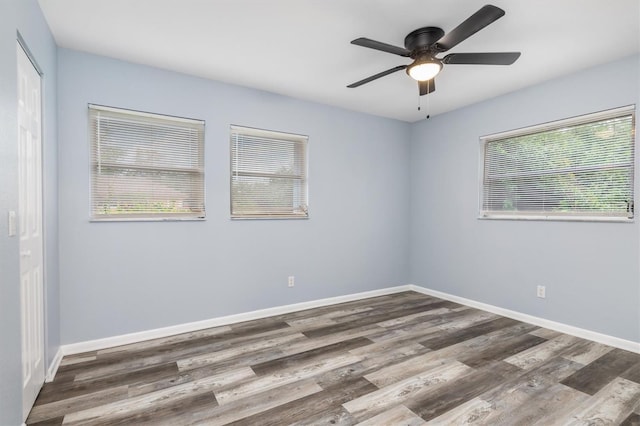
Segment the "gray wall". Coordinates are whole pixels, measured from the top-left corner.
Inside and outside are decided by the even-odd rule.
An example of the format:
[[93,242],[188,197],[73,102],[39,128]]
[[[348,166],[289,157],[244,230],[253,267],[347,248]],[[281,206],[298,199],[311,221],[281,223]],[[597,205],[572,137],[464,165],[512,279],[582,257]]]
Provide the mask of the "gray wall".
[[18,167],[17,118],[16,40],[18,30],[44,73],[43,86],[44,105],[43,114],[44,222],[46,259],[45,272],[47,329],[46,354],[49,362],[59,348],[58,289],[57,179],[56,114],[56,46],[35,0],[1,0],[0,5],[0,233],[0,425],[16,425],[21,423],[22,402],[21,387],[21,362],[20,305],[18,241],[16,237],[8,237],[7,220],[8,211],[18,209]]
[[[409,124],[365,115],[267,93],[64,49],[58,49],[60,221],[61,326],[63,343],[71,343],[304,301],[400,285],[408,282]],[[202,222],[151,222],[89,223],[89,147],[87,135],[87,102],[206,120],[205,148],[207,220]],[[309,135],[309,166],[310,220],[229,220],[229,126],[233,124]],[[287,275],[296,275],[296,287],[287,288]]]
[[[409,282],[491,304],[640,342],[640,224],[561,222],[497,221],[477,220],[479,136],[599,110],[640,102],[639,56],[612,63],[410,125],[248,89],[57,48],[35,0],[4,0],[0,1],[0,313],[0,425],[20,424],[21,407],[18,240],[7,236],[7,211],[17,210],[16,31],[20,32],[44,73],[44,158],[47,342],[47,358],[50,362],[61,342],[70,343],[280,305],[392,286]],[[203,222],[165,222],[89,223],[89,160],[87,134],[87,102],[206,119],[207,220]],[[297,221],[231,221],[229,217],[228,125],[236,124],[310,135],[310,219]],[[547,285],[547,300],[535,299],[535,285]],[[286,276],[296,275],[296,288],[286,288]]]
[[[525,313],[635,341],[640,341],[640,282],[639,223],[608,223],[478,220],[478,207],[480,136],[620,106],[640,103],[639,85],[640,59],[636,56],[538,85],[415,124],[411,136],[411,283]],[[537,284],[546,285],[547,299],[537,299],[535,291]],[[640,187],[636,173],[636,207]]]

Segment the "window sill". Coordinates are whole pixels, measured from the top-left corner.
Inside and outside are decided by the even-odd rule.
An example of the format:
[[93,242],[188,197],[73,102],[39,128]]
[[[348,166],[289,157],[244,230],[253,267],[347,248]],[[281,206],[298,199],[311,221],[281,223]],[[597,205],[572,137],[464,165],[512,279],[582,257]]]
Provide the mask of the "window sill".
[[231,216],[230,219],[233,220],[292,220],[302,220],[309,219],[309,216],[282,216],[284,215],[276,216],[267,216],[263,215],[259,216],[258,215],[254,216]]
[[617,223],[634,223],[634,218],[620,217],[588,217],[574,216],[576,217],[568,216],[554,216],[520,215],[516,216],[510,215],[492,215],[490,216],[478,216],[477,219],[482,220],[504,220],[527,221],[543,221],[548,222],[548,221],[571,222],[594,222]]
[[189,222],[194,221],[198,222],[206,220],[206,217],[183,217],[185,218],[177,217],[148,218],[135,218],[130,217],[126,218],[90,218],[89,222],[93,223],[106,222],[185,222]]

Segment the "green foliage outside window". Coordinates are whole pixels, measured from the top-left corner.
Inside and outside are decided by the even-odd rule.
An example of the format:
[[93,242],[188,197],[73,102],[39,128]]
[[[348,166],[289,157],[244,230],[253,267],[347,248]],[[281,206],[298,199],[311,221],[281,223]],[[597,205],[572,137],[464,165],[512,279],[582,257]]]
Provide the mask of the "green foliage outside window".
[[634,121],[631,112],[621,116],[529,133],[493,140],[489,138],[485,143],[485,157],[483,183],[483,212],[485,216],[503,213],[510,214],[598,216],[621,216],[632,217],[634,168]]

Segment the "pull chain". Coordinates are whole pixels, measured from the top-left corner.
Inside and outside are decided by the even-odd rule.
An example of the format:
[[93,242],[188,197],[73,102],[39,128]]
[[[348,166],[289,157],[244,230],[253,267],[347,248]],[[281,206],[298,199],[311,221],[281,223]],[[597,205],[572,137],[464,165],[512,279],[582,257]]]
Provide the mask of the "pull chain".
[[[427,97],[427,103],[426,107],[427,111],[426,119],[429,119],[430,117],[429,112],[430,108],[429,97]],[[421,111],[421,99],[422,97],[419,92],[418,101],[418,111]],[[427,95],[425,96],[428,96],[430,85],[430,81],[427,81]]]
[[430,112],[430,101],[429,96],[430,90],[430,80],[428,80],[427,83],[427,112],[426,119],[429,119],[430,117],[429,110]]

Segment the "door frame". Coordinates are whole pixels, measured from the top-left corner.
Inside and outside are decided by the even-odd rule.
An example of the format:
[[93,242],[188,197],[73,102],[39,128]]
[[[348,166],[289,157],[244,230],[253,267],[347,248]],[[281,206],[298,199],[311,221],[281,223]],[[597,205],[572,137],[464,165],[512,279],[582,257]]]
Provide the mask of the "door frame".
[[[40,171],[41,201],[42,214],[41,218],[42,246],[42,325],[43,329],[42,353],[44,376],[44,380],[47,381],[48,357],[48,338],[47,315],[48,308],[47,297],[47,281],[48,283],[47,262],[46,233],[45,224],[45,216],[44,153],[44,138],[45,94],[45,85],[43,69],[39,65],[28,45],[18,30],[16,36],[17,47],[21,48],[24,53],[38,75],[40,80],[40,160]],[[25,401],[23,400],[22,412],[28,414],[32,407],[25,407]],[[23,414],[24,420],[26,422],[26,415]],[[24,337],[21,330],[21,339]],[[20,325],[22,329],[22,322]]]

